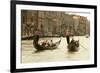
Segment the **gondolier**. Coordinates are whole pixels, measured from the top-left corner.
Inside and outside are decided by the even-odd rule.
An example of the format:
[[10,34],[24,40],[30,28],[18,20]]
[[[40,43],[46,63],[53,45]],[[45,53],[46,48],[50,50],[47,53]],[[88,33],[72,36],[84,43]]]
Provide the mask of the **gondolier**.
[[39,35],[36,35],[35,40],[37,43],[39,39]]
[[67,43],[68,45],[70,42],[70,34],[68,30],[65,34],[66,35]]

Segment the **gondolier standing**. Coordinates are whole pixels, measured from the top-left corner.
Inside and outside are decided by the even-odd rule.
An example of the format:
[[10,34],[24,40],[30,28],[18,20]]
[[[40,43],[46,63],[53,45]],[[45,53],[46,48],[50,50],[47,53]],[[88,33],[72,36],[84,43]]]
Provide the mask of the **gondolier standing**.
[[65,36],[66,34],[67,44],[71,43],[70,42],[70,35],[69,31],[66,31]]

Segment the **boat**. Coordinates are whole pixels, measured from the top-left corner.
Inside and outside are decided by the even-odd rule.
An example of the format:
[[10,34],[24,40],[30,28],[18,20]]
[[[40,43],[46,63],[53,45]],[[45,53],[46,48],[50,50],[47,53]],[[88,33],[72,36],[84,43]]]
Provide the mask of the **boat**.
[[39,44],[38,42],[39,38],[37,37],[36,37],[33,42],[34,47],[38,50],[37,51],[50,50],[56,49],[59,45],[61,41],[61,39],[57,42],[53,43],[53,45],[51,46],[47,46],[47,47]]
[[69,43],[67,47],[69,52],[77,52],[79,49],[79,40],[77,41],[73,40],[75,41]]

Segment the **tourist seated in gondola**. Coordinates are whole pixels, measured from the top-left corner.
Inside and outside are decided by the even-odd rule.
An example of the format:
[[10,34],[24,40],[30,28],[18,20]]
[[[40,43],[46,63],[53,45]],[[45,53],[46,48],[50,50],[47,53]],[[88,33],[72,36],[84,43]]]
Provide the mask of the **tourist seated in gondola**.
[[75,43],[75,41],[73,37],[70,43]]
[[53,40],[51,40],[49,44],[51,45],[49,46],[55,46],[55,43],[54,45]]
[[51,39],[49,44],[50,44],[51,47],[53,45],[53,41]]
[[51,47],[57,45],[53,43],[53,40],[50,40],[49,42],[46,40],[42,42],[41,45],[45,47]]
[[75,40],[76,47],[79,47],[79,40],[77,40],[76,42]]
[[43,41],[41,45],[47,47],[49,46],[49,42],[46,40],[44,41]]

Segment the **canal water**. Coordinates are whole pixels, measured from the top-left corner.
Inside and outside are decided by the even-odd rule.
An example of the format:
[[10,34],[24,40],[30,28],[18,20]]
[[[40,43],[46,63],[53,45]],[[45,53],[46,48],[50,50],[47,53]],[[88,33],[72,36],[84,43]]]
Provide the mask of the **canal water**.
[[[64,61],[74,61],[78,60],[76,61],[81,60],[88,60],[90,57],[90,39],[85,37],[86,36],[78,36],[74,37],[75,40],[79,40],[80,45],[79,47],[79,51],[72,53],[68,52],[67,45],[68,45],[66,39],[67,38],[62,37],[61,40],[61,42],[57,49],[51,50],[46,50],[36,53],[35,52],[36,50],[33,45],[33,40],[22,40],[22,50],[21,54],[22,52],[22,58],[21,56],[22,63],[30,63],[45,62],[49,62]],[[44,40],[50,40],[52,39],[54,43],[55,42],[56,42],[60,40],[60,38],[41,38],[39,41],[40,42]]]

